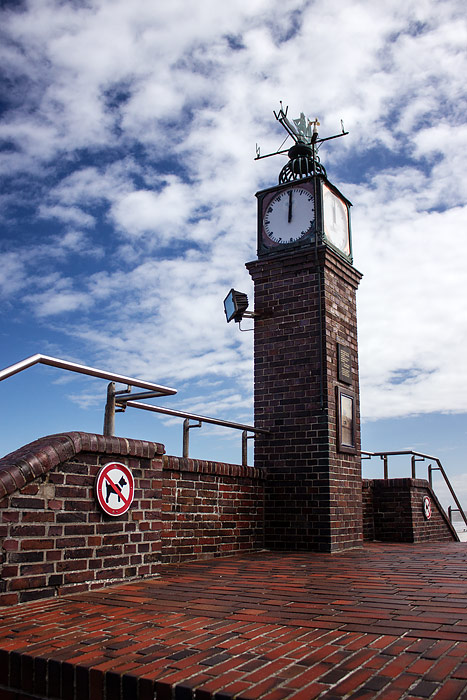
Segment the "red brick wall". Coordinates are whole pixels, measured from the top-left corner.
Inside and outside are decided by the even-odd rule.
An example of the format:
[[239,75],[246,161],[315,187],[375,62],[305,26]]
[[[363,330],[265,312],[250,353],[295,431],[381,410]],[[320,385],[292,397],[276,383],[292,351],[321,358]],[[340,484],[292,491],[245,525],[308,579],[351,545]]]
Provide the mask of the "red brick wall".
[[[247,467],[166,457],[163,470],[163,444],[80,433],[70,433],[42,438],[0,460],[0,606],[91,589],[108,584],[158,574],[162,562],[221,555],[262,547],[263,511],[263,480],[259,471]],[[130,510],[118,517],[107,516],[97,504],[94,492],[95,478],[101,467],[112,460],[124,463],[131,469],[135,480],[135,496]]]
[[[327,249],[323,260],[324,272],[325,349],[325,361],[330,451],[329,467],[330,471],[330,491],[331,551],[362,545],[363,538],[360,439],[360,422],[356,293],[362,275],[338,256]],[[336,392],[338,385],[345,390],[350,389],[355,395],[356,407],[355,416],[356,420],[355,433],[356,452],[352,455],[338,450],[337,421],[338,423]],[[337,343],[345,345],[351,350],[352,380],[350,385],[339,383],[338,376]]]
[[373,480],[362,480],[362,510],[363,532],[363,541],[375,541],[374,509],[374,495]]
[[[454,530],[431,488],[428,481],[420,479],[402,478],[404,479],[372,480],[363,480],[364,525],[364,539],[392,542],[452,541],[458,539]],[[423,496],[428,496],[432,503],[432,517],[428,520],[424,517],[422,503]]]
[[[0,604],[23,602],[73,591],[87,590],[123,579],[127,580],[158,573],[160,565],[161,539],[160,535],[161,481],[163,446],[156,443],[80,433],[72,433],[43,438],[0,460],[0,545],[1,557]],[[131,468],[135,481],[135,496],[130,511],[117,518],[103,514],[94,497],[95,478],[102,465],[117,460]]]
[[[413,522],[413,542],[442,541],[451,541],[459,538],[450,524],[448,518],[426,480],[413,479],[411,489],[411,506]],[[432,507],[432,517],[428,520],[424,517],[422,503],[423,496],[430,496]]]
[[264,478],[260,470],[249,467],[173,457],[164,457],[163,498],[162,561],[175,562],[196,558],[204,558],[253,550],[264,546],[263,532],[264,528]]
[[[358,356],[356,322],[356,291],[361,275],[326,246],[320,246],[316,251],[311,247],[265,257],[246,265],[255,284],[255,374],[255,425],[268,429],[270,433],[255,438],[255,466],[267,469],[265,512],[266,545],[273,548],[333,551],[360,545],[362,541],[361,472],[359,455],[336,452],[337,342],[349,347],[352,355],[352,389],[358,401]],[[361,445],[357,405],[356,449]]]

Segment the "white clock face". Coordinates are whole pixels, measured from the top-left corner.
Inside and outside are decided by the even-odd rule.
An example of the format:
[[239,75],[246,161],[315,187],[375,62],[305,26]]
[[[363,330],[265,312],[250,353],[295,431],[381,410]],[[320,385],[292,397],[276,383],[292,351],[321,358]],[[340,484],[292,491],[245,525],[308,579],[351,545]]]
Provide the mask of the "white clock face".
[[269,239],[277,244],[288,244],[299,240],[311,231],[315,220],[314,194],[303,187],[295,186],[282,191],[273,198],[267,207],[263,219],[264,231]]
[[324,219],[324,230],[326,238],[336,247],[347,255],[350,255],[349,225],[347,205],[324,184],[323,189]]

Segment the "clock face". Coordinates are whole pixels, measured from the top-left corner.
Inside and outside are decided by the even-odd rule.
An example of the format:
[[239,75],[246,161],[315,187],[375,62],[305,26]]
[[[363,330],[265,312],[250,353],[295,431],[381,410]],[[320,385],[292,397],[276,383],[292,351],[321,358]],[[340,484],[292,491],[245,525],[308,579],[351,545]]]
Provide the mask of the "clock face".
[[347,205],[325,184],[323,184],[324,227],[325,236],[330,243],[347,255],[350,255],[349,222]]
[[263,218],[263,227],[266,238],[271,242],[278,245],[294,243],[304,237],[312,230],[315,220],[315,209],[313,193],[301,186],[294,186],[283,190],[274,197],[265,208]]

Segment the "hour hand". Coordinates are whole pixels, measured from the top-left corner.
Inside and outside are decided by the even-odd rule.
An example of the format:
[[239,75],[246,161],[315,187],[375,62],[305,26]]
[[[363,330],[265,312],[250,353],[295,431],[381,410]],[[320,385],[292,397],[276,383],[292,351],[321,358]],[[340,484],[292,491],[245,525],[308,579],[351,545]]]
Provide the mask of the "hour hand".
[[292,190],[289,190],[288,195],[289,199],[288,206],[288,223],[290,223],[292,219]]

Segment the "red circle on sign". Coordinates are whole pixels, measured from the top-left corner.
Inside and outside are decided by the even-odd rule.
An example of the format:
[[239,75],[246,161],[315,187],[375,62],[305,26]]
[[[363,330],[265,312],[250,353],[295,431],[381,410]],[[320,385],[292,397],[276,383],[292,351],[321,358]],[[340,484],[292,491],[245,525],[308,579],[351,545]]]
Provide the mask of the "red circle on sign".
[[432,509],[431,500],[428,496],[424,496],[423,499],[423,508],[425,519],[430,519],[432,514]]
[[130,470],[126,465],[116,462],[105,464],[99,472],[96,479],[96,496],[99,504],[106,514],[113,516],[119,516],[125,513],[130,508],[134,495],[134,481],[133,476]]

